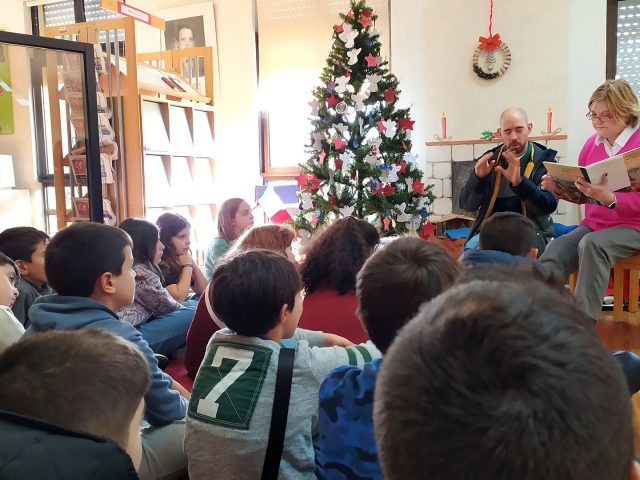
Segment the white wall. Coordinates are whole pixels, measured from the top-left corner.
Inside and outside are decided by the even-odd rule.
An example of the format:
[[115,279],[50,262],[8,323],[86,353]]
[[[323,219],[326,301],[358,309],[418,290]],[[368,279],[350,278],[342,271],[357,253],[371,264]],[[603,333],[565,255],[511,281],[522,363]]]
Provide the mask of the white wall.
[[[590,92],[605,79],[605,55],[606,3],[599,0],[572,0],[564,2],[541,0],[534,2],[523,0],[495,3],[493,33],[499,33],[511,50],[513,62],[504,77],[489,81],[478,78],[472,71],[471,60],[480,35],[488,36],[488,3],[475,0],[391,0],[391,67],[400,80],[400,105],[412,105],[412,116],[416,121],[414,128],[414,153],[418,153],[420,163],[431,183],[437,184],[438,190],[447,190],[447,180],[434,179],[433,165],[450,160],[451,150],[447,147],[426,147],[424,143],[440,132],[441,113],[446,111],[448,122],[448,135],[457,140],[480,138],[480,131],[497,129],[499,112],[511,105],[519,105],[527,110],[536,135],[546,128],[546,112],[549,105],[553,106],[553,127],[560,127],[569,137],[568,142],[552,142],[550,147],[558,150],[566,163],[575,163],[581,146],[591,131],[591,125],[584,117]],[[561,204],[559,211],[568,213],[560,220],[571,224],[577,220],[577,208]],[[470,146],[454,148],[454,159],[469,160],[473,154]],[[481,145],[475,152],[476,156],[483,151]]]

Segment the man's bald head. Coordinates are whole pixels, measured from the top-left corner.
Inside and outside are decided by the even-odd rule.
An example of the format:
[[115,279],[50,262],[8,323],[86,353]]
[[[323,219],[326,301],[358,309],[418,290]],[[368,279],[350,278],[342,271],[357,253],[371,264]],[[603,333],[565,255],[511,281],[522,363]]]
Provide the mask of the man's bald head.
[[528,137],[533,125],[529,123],[527,114],[524,109],[517,107],[510,107],[502,112],[500,116],[500,134],[507,150],[513,151],[516,155],[522,155],[526,150],[528,143]]
[[519,107],[509,107],[502,112],[499,119],[500,126],[502,129],[502,123],[504,119],[508,118],[512,119],[514,117],[524,122],[524,124],[528,124],[528,117],[527,113],[523,108]]

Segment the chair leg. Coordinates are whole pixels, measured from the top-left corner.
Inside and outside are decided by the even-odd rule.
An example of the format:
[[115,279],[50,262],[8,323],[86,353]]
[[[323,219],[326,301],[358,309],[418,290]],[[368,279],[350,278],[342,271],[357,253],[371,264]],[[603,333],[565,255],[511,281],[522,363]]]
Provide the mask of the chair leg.
[[623,301],[624,303],[623,293],[624,275],[625,271],[623,267],[614,266],[614,304],[613,317],[614,321],[619,322],[623,321]]
[[634,269],[630,269],[629,274],[629,312],[635,313],[638,312],[639,283],[638,276],[639,270]]

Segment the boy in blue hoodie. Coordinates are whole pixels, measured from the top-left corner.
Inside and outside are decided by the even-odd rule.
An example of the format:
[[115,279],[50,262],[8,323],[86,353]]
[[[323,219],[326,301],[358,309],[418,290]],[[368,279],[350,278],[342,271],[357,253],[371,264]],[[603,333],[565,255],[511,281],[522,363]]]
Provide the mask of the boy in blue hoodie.
[[122,229],[96,223],[77,223],[58,232],[47,247],[45,258],[46,275],[51,285],[59,294],[39,297],[28,312],[32,323],[25,335],[52,330],[74,330],[86,328],[97,328],[110,332],[135,344],[147,360],[151,376],[151,385],[145,397],[145,420],[149,424],[142,429],[143,454],[139,474],[142,479],[162,478],[184,473],[186,466],[186,457],[182,447],[185,430],[186,399],[190,395],[187,391],[160,370],[152,351],[137,329],[119,320],[115,312],[133,302],[135,287],[131,238]]

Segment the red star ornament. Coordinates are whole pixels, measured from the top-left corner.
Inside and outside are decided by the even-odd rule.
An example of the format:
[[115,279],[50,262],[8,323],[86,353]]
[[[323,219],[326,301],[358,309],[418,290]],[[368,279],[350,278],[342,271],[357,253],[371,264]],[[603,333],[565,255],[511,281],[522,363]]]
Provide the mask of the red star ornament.
[[319,157],[320,163],[324,163],[324,160],[326,156],[326,151],[325,153],[324,148],[319,155]]
[[368,27],[372,25],[371,24],[373,12],[369,11],[364,11],[360,13],[358,22],[362,25],[363,29]]
[[429,222],[428,222],[424,224],[423,225],[419,235],[421,238],[426,239],[435,234],[436,229],[435,225]]
[[384,192],[382,192],[382,188],[380,185],[377,189],[373,189],[372,187],[372,195],[380,194]]
[[[384,97],[386,103],[391,103],[395,101],[396,99],[396,92],[392,87],[388,87],[383,93]],[[398,120],[398,124],[399,123],[403,120]]]
[[343,163],[341,159],[337,158],[335,158],[334,163],[335,161],[335,166],[336,170],[341,170],[342,168]]
[[336,201],[335,197],[331,196],[330,197],[329,209],[333,210],[333,209],[335,206]]
[[405,118],[407,119],[398,119],[397,121],[398,125],[402,128],[403,131],[409,130],[413,130],[413,126],[415,122],[409,118]]
[[384,133],[386,130],[386,129],[383,124],[386,118],[382,117],[381,118],[376,124],[378,127],[378,131],[379,129],[380,133]]
[[308,176],[301,171],[299,175],[295,177],[294,177],[300,187],[304,185],[308,182]]
[[328,108],[332,108],[340,102],[340,99],[334,94],[333,93],[330,97],[326,97],[327,104]]
[[398,173],[403,174],[407,173],[406,172],[406,165],[407,165],[406,161],[402,160],[400,163],[400,169]]
[[335,28],[335,29],[337,33],[341,33],[345,30],[344,29],[342,25],[341,23],[340,25],[336,25]]
[[333,139],[333,143],[336,149],[338,150],[342,150],[347,143],[342,137],[338,136],[337,136]]
[[381,193],[386,196],[391,195],[395,193],[395,187],[392,186],[388,184],[384,187],[383,186],[382,191]]
[[365,58],[368,67],[375,67],[377,64],[377,55],[375,58],[370,52]]
[[354,19],[352,18],[354,18],[354,14],[352,10],[349,10],[348,14],[347,12],[347,17]]
[[425,188],[425,185],[420,180],[416,178],[413,182],[412,185],[412,189],[413,193],[423,193]]

